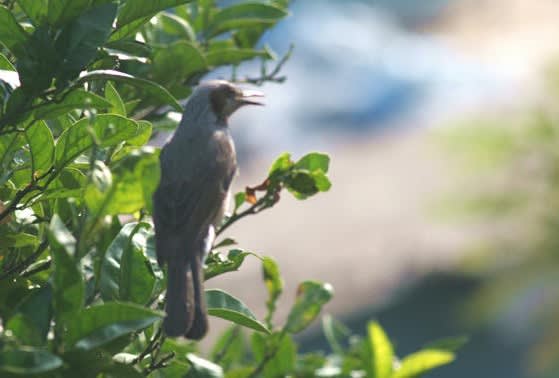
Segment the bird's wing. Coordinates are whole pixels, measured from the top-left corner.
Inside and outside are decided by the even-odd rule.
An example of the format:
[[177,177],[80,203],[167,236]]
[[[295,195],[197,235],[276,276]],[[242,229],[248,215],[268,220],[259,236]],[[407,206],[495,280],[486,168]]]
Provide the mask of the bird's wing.
[[189,250],[197,249],[196,243],[201,243],[207,228],[214,220],[221,208],[226,197],[229,185],[235,171],[234,165],[220,164],[214,162],[202,161],[191,166],[196,167],[191,175],[183,174],[163,177],[154,197],[154,219],[159,248],[156,249],[158,259],[162,262],[168,261],[173,258],[176,253],[185,253]]

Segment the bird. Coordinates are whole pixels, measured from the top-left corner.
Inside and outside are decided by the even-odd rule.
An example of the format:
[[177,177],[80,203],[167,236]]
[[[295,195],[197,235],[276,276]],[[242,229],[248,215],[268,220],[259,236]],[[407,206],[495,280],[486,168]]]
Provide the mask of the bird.
[[166,315],[163,321],[163,330],[167,336],[198,340],[204,337],[208,329],[208,323],[203,281],[203,263],[215,240],[216,230],[222,221],[229,200],[231,183],[237,172],[237,165],[235,148],[228,124],[229,117],[237,110],[246,105],[263,105],[260,98],[264,96],[260,91],[244,89],[225,80],[211,80],[201,83],[195,88],[185,105],[181,121],[174,133],[162,148],[160,155],[160,182],[153,195],[153,215],[157,262],[162,267],[167,266],[167,286],[165,306]]

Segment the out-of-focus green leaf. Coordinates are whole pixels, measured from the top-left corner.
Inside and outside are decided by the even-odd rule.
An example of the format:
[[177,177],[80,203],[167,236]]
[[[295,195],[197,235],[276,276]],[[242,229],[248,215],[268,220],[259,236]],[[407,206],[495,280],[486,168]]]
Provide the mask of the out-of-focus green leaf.
[[98,109],[106,109],[110,107],[111,103],[102,97],[90,92],[88,92],[82,89],[77,89],[72,91],[62,98],[60,102],[52,102],[38,108],[33,113],[36,119],[50,119],[58,117],[67,113],[73,110]]
[[163,317],[163,313],[140,306],[128,303],[109,302],[84,309],[78,316],[74,317],[68,322],[66,340],[69,346],[73,346],[78,349],[89,350],[99,347],[119,337],[145,328]]
[[324,335],[326,338],[331,349],[336,353],[341,355],[344,354],[344,349],[340,340],[340,338],[348,338],[351,334],[350,330],[342,323],[331,316],[332,315],[326,314],[322,319],[322,327]]
[[30,151],[31,159],[31,169],[33,175],[45,173],[52,165],[54,156],[54,140],[51,132],[45,122],[39,121],[30,126],[25,132]]
[[291,160],[291,156],[288,152],[281,154],[274,162],[271,167],[269,171],[269,176],[271,176],[280,172],[286,171],[294,165],[293,161]]
[[17,337],[27,345],[39,346],[45,344],[52,316],[52,299],[53,295],[51,285],[46,285],[44,286],[33,290],[30,295],[25,298],[23,302],[19,305],[17,311],[26,321],[22,324],[26,327],[22,331],[28,332],[30,330],[37,334],[33,344],[28,340],[22,339],[21,335],[16,332],[9,322],[7,328],[12,330]]
[[161,12],[158,16],[161,23],[164,31],[169,34],[178,36],[188,41],[195,42],[196,38],[195,32],[191,25],[183,18],[175,14],[168,12]]
[[31,374],[45,373],[61,367],[63,363],[62,359],[42,349],[21,346],[17,349],[13,350],[6,349],[0,352],[0,372],[22,375],[27,376]]
[[122,99],[116,89],[109,80],[105,86],[105,97],[112,105],[109,111],[111,113],[117,114],[126,117],[126,110],[125,105]]
[[144,207],[152,212],[152,196],[159,182],[159,164],[158,155],[152,147],[146,147],[130,152],[126,157],[120,160],[113,170],[113,179],[109,185],[97,185],[94,181],[87,186],[85,192],[85,199],[87,204],[90,209],[97,217],[108,214],[112,215],[128,213],[132,213],[139,210]]
[[[48,0],[48,20],[50,24],[55,26],[62,25],[74,19],[78,16],[86,11],[89,6],[99,2],[100,1],[84,0]],[[111,1],[109,0],[104,2]]]
[[295,369],[297,358],[297,349],[293,340],[289,334],[280,333],[276,333],[267,338],[260,334],[253,334],[251,340],[252,344],[252,348],[256,361],[260,361],[264,358],[266,353],[271,350],[277,351],[266,363],[263,370],[263,376],[268,378],[277,377],[284,377],[291,376]]
[[286,331],[292,333],[298,333],[304,329],[314,320],[321,310],[323,305],[329,301],[333,294],[333,289],[331,285],[327,283],[323,283],[312,281],[305,281],[298,286],[296,301],[289,314],[285,328]]
[[17,233],[9,230],[0,228],[0,237],[2,241],[2,248],[19,248],[27,246],[37,246],[39,243],[39,239],[34,235],[22,232]]
[[207,34],[211,37],[229,31],[240,28],[254,27],[260,25],[271,25],[287,15],[287,12],[283,9],[273,5],[262,3],[255,3],[243,3],[234,5],[220,10],[214,15],[208,28]]
[[392,377],[395,378],[415,378],[427,372],[443,365],[445,365],[453,361],[455,357],[453,352],[439,350],[422,350],[409,355],[402,360],[401,364]]
[[234,365],[240,363],[245,356],[245,339],[241,327],[237,325],[233,325],[223,332],[213,346],[210,354],[212,362],[219,359],[219,365],[227,371]]
[[138,126],[135,121],[116,115],[106,114],[96,116],[92,124],[90,124],[90,120],[85,118],[77,122],[61,134],[57,141],[55,151],[55,164],[57,168],[63,167],[72,161],[79,155],[93,146],[94,140],[91,134],[94,133],[101,147],[112,146],[124,141],[131,137],[135,136]]
[[375,378],[392,378],[394,353],[392,345],[386,334],[379,323],[373,321],[368,324],[368,336],[366,346],[366,369],[368,373],[368,376]]
[[268,59],[272,58],[267,50],[262,50],[244,49],[234,48],[227,48],[223,49],[217,49],[209,51],[206,55],[207,63],[209,66],[213,66],[215,67],[225,65],[236,65],[244,61],[253,59],[257,57],[263,57]]
[[62,29],[61,35],[56,42],[56,50],[61,58],[61,64],[57,69],[57,85],[65,83],[70,80],[74,79],[96,55],[98,47],[105,43],[112,29],[112,25],[116,15],[117,7],[117,3],[109,2],[95,7],[91,8],[79,17],[75,19]]
[[22,46],[26,43],[28,36],[19,24],[10,10],[4,6],[0,6],[0,42],[9,50],[18,56],[21,51]]
[[186,376],[188,378],[219,378],[223,377],[223,370],[220,366],[213,363],[212,362],[190,353],[187,355],[187,359],[191,366],[191,369]]
[[154,82],[149,80],[133,76],[122,72],[111,70],[98,70],[96,71],[91,71],[79,78],[78,83],[82,83],[99,80],[110,80],[119,81],[139,88],[145,91],[149,95],[155,99],[159,100],[161,103],[170,105],[177,111],[182,113],[183,109],[180,104],[165,88]]
[[85,289],[81,273],[78,268],[77,263],[73,258],[76,241],[56,213],[52,219],[49,228],[49,238],[54,267],[53,278],[54,306],[57,322],[65,323],[75,317],[76,313],[83,307]]
[[214,289],[212,290],[206,290],[206,297],[208,314],[228,320],[245,327],[253,329],[260,332],[269,333],[271,332],[260,322],[256,318],[252,313],[240,300],[221,290]]
[[154,75],[159,82],[163,81],[169,83],[181,82],[186,80],[195,74],[206,72],[208,68],[206,61],[201,51],[194,44],[184,41],[178,41],[163,48],[157,50],[153,59],[153,65]]
[[271,324],[271,320],[276,308],[276,303],[283,291],[284,282],[281,276],[279,268],[276,262],[272,258],[268,257],[264,257],[262,260],[262,267],[263,279],[265,283],[268,293],[268,299],[266,303],[268,311],[267,320],[267,324],[270,325]]

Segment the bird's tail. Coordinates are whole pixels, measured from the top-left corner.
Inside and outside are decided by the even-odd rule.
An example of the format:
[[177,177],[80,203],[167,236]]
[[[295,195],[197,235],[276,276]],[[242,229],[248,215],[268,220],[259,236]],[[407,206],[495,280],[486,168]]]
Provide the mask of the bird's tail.
[[167,315],[163,323],[164,330],[166,334],[172,337],[184,336],[192,326],[195,314],[194,295],[194,287],[192,274],[190,265],[179,262],[174,262],[168,265],[168,274],[166,298],[166,311]]
[[197,255],[192,258],[190,265],[192,273],[193,290],[194,298],[194,316],[192,324],[185,336],[190,339],[199,340],[207,333],[208,327],[208,321],[203,281],[204,283],[203,268],[201,260],[202,256]]

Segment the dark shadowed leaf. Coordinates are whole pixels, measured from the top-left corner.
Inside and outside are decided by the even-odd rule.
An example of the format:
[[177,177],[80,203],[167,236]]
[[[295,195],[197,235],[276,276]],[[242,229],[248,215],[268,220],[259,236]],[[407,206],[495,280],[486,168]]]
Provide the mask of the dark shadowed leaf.
[[[90,4],[95,4],[97,1],[85,0],[48,0],[48,20],[51,25],[61,25],[76,18],[76,17],[85,12]],[[110,0],[104,1],[109,2]]]
[[183,110],[180,104],[165,88],[154,82],[146,79],[140,78],[121,72],[113,70],[98,70],[96,71],[92,71],[80,77],[78,83],[102,80],[110,80],[119,81],[139,88],[155,99],[159,101],[163,104],[167,104],[173,107],[177,111],[182,113]]
[[33,345],[38,346],[43,345],[46,341],[48,332],[50,328],[50,324],[52,316],[52,301],[53,293],[50,285],[47,285],[33,290],[18,307],[18,314],[27,321],[22,324],[26,325],[27,330],[32,328],[36,335],[35,343],[31,343],[22,338],[16,331],[8,325],[7,328],[11,329],[18,338],[28,345]]
[[60,38],[56,42],[56,48],[57,52],[61,57],[61,64],[57,69],[57,77],[60,83],[64,83],[75,78],[86,65],[93,60],[97,53],[97,48],[105,43],[112,29],[113,22],[116,15],[117,7],[116,3],[109,2],[90,9],[63,28]]
[[290,312],[285,326],[285,330],[291,333],[298,333],[304,329],[314,320],[321,310],[323,305],[329,301],[333,294],[333,289],[330,284],[311,281],[305,281],[298,286],[296,301]]
[[262,323],[258,321],[252,313],[240,300],[221,290],[215,289],[210,290],[206,290],[206,295],[208,314],[228,320],[245,327],[253,329],[260,332],[271,333]]
[[19,24],[10,10],[4,6],[0,6],[0,42],[9,50],[18,56],[23,45],[27,40],[28,36]]
[[27,347],[20,347],[19,349],[13,350],[6,350],[0,351],[0,372],[22,375],[26,376],[32,374],[45,373],[58,368],[62,366],[63,362],[60,358],[42,349]]
[[79,316],[73,317],[67,326],[67,331],[66,340],[69,346],[73,346],[78,349],[89,350],[99,347],[119,337],[145,328],[163,317],[163,313],[145,308],[134,304],[126,303],[111,302],[90,307],[82,311]]

